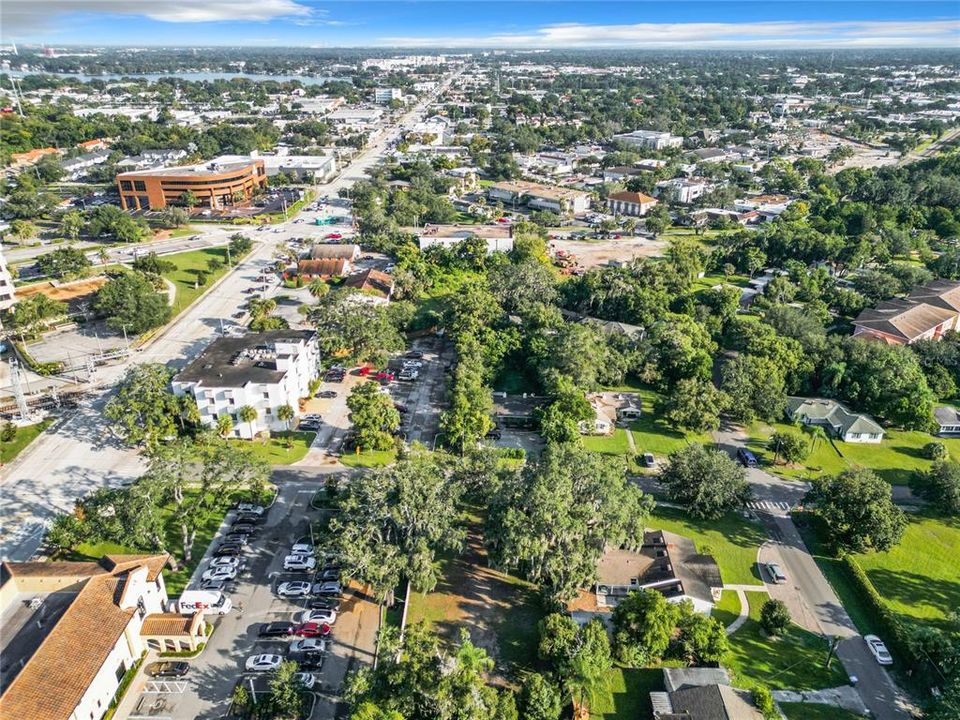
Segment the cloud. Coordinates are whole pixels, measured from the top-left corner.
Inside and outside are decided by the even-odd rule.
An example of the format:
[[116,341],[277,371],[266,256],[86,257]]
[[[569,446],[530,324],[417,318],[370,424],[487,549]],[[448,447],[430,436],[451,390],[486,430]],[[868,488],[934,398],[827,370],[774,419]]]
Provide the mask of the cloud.
[[294,0],[44,0],[3,0],[3,36],[12,37],[53,29],[66,16],[79,14],[87,15],[140,16],[159,21],[173,23],[194,23],[236,21],[260,22],[281,18],[307,18],[318,12]]
[[597,25],[578,23],[550,24],[527,32],[507,33],[473,37],[383,37],[378,44],[392,46],[422,47],[561,48],[596,47],[707,49],[746,47],[804,48],[956,46],[960,41],[960,19],[936,19],[919,21],[782,22],[708,23],[643,23],[624,25]]

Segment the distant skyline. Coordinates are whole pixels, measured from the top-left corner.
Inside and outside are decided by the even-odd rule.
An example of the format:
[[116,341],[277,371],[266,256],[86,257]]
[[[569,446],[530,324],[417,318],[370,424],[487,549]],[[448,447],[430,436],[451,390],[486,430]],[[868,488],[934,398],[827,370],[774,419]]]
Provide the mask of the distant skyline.
[[763,48],[774,49],[960,47],[960,14],[957,1],[808,2],[717,0],[710,2],[614,2],[582,0],[575,2],[507,0],[429,2],[364,0],[333,2],[295,0],[4,0],[0,36],[4,43],[41,43],[50,45],[187,46],[195,45],[258,46],[503,48],[620,48],[683,49]]

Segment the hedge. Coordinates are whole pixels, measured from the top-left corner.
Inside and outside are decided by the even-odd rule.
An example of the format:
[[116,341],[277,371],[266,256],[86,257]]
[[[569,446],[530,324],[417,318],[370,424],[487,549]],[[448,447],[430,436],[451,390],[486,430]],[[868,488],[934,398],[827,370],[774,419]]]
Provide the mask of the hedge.
[[62,371],[64,367],[64,363],[59,361],[39,362],[28,352],[25,345],[19,342],[13,342],[18,355],[25,365],[31,370],[41,376],[48,376],[56,374]]

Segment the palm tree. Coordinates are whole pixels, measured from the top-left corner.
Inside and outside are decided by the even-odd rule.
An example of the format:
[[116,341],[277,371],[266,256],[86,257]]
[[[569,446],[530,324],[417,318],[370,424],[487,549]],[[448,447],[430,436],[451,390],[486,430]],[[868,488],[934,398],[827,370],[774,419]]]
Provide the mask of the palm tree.
[[290,428],[290,421],[294,420],[295,414],[294,410],[290,404],[284,404],[278,408],[276,414],[278,419],[286,424],[288,432]]
[[813,449],[816,450],[819,446],[821,442],[827,442],[827,436],[823,427],[816,425],[812,425],[807,428],[813,440]]
[[607,676],[602,668],[591,662],[590,659],[581,654],[571,659],[568,666],[568,674],[564,681],[564,687],[574,703],[574,720],[579,720],[590,717],[589,708],[607,687]]
[[97,254],[100,261],[102,265],[106,265],[109,262],[110,256],[106,248],[100,248]]
[[245,422],[249,424],[251,433],[251,439],[254,435],[254,428],[253,424],[256,420],[258,416],[258,412],[253,406],[246,405],[239,408],[238,413],[238,417],[241,422]]
[[329,285],[321,279],[317,278],[312,281],[308,286],[308,293],[315,298],[319,298],[325,295],[329,290]]
[[218,417],[216,424],[216,430],[219,436],[224,437],[230,435],[233,429],[233,421],[230,415],[222,415]]

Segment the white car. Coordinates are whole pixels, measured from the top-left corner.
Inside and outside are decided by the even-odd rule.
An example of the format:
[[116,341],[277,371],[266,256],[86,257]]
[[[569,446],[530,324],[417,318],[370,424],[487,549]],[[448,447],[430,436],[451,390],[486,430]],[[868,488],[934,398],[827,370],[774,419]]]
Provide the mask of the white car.
[[326,644],[325,640],[317,638],[303,638],[290,643],[290,652],[325,652],[326,648]]
[[291,570],[298,571],[312,571],[316,565],[316,561],[314,557],[307,555],[299,554],[296,554],[285,557],[283,566],[284,570],[291,571]]
[[219,568],[223,567],[232,568],[239,568],[242,560],[238,557],[231,557],[217,557],[212,560],[210,564],[210,568]]
[[301,623],[310,623],[308,622],[324,623],[328,625],[332,625],[336,622],[337,614],[334,610],[316,609],[302,612],[299,617]]
[[881,639],[874,635],[865,635],[864,639],[870,652],[874,657],[878,664],[886,666],[893,664],[893,659],[885,645]]
[[315,549],[313,545],[305,543],[297,543],[291,548],[290,555],[314,555]]
[[414,359],[403,360],[403,367],[406,368],[420,369],[423,365],[422,361]]
[[311,583],[304,581],[293,581],[280,584],[277,589],[277,593],[280,597],[293,598],[305,597],[309,595],[311,590]]
[[305,672],[298,672],[293,675],[293,681],[297,683],[307,690],[312,689],[315,684],[317,679],[315,673]]
[[274,671],[278,669],[283,660],[282,656],[271,654],[261,654],[249,657],[246,661],[245,665],[246,671],[255,672],[261,672]]
[[258,515],[263,515],[265,508],[261,506],[248,502],[242,502],[237,505],[237,511],[243,513],[250,513]]
[[237,569],[234,567],[215,567],[204,572],[201,579],[205,581],[212,580],[232,580],[236,578],[237,574]]

